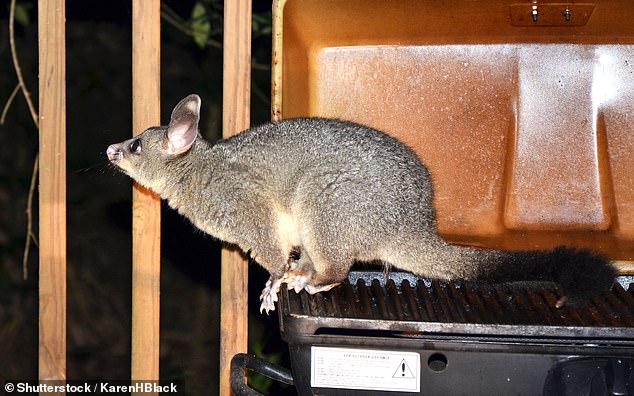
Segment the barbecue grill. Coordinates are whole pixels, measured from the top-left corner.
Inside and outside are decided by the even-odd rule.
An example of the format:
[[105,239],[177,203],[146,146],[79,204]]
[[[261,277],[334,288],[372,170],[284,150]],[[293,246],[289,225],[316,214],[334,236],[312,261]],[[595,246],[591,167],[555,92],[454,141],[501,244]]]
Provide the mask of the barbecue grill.
[[[634,120],[634,3],[628,0],[597,0],[585,3],[538,0],[397,0],[275,0],[273,8],[272,118],[321,116],[355,121],[389,133],[414,149],[432,175],[439,233],[450,243],[502,250],[546,250],[562,245],[601,252],[614,260],[622,275],[634,275]],[[423,280],[402,273],[354,272],[341,287],[311,296],[282,289],[277,309],[281,334],[290,346],[292,373],[245,355],[237,356],[234,377],[236,388],[249,393],[242,377],[245,366],[295,385],[300,394],[339,395],[460,395],[634,395],[634,294],[632,277],[620,277],[611,289],[582,308],[554,308],[561,294],[553,285],[493,285]]]
[[494,395],[634,395],[634,287],[634,277],[620,277],[611,289],[582,308],[566,307],[555,309],[555,303],[562,296],[555,286],[502,285],[431,281],[417,278],[406,273],[352,272],[344,284],[328,292],[311,295],[282,288],[278,307],[281,335],[289,345],[293,375],[251,357],[240,356],[235,360],[234,383],[237,394],[251,394],[243,381],[245,364],[274,378],[294,383],[300,395]]

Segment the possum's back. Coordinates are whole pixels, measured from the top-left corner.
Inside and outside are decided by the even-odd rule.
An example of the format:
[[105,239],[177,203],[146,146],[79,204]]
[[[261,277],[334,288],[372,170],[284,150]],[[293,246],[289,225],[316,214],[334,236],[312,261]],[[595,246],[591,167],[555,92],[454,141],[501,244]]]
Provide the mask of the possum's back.
[[313,210],[316,216],[348,217],[347,225],[358,228],[363,221],[376,227],[417,227],[421,224],[432,224],[436,221],[433,206],[433,191],[428,172],[411,149],[385,133],[355,123],[337,120],[314,118],[299,118],[268,124],[253,128],[221,143],[231,162],[249,170],[244,177],[252,177],[252,184],[258,188],[257,193],[269,196],[288,209],[300,207],[306,210]]
[[406,174],[410,177],[428,177],[426,169],[422,167],[415,153],[409,148],[383,132],[350,122],[323,118],[297,118],[274,123],[270,123],[255,127],[220,143],[227,148],[226,154],[232,156],[231,160],[260,169],[262,173],[271,172],[284,178],[293,177],[297,172],[306,173],[312,169],[319,172],[353,170],[376,177],[390,174],[393,177]]

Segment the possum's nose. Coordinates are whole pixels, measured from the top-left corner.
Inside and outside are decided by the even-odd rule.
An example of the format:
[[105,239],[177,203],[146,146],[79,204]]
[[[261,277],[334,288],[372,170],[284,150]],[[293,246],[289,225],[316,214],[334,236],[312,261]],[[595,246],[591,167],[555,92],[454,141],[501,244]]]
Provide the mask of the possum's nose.
[[123,153],[122,152],[119,145],[117,144],[113,144],[108,147],[106,152],[108,159],[112,162],[119,162],[122,158]]

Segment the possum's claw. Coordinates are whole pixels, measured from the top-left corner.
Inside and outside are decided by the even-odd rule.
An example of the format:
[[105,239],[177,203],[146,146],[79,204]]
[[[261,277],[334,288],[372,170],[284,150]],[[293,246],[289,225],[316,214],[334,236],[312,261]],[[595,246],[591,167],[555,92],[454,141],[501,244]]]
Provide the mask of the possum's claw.
[[312,295],[317,293],[322,292],[328,291],[342,283],[338,282],[337,283],[329,284],[325,285],[317,286],[310,284],[309,284],[304,288],[308,293]]
[[264,310],[268,316],[270,311],[275,311],[275,302],[278,301],[277,293],[279,292],[281,285],[285,281],[285,276],[282,277],[276,278],[270,277],[268,281],[266,282],[265,287],[262,292],[260,298],[262,302],[260,308],[260,312],[261,314]]
[[293,289],[297,294],[307,287],[309,283],[308,279],[305,275],[301,274],[291,273],[287,272],[287,280],[284,282],[287,283],[289,289]]
[[288,271],[285,275],[286,280],[284,282],[297,293],[302,292],[300,291],[305,290],[312,295],[321,292],[328,291],[334,287],[339,285],[341,283],[336,283],[325,285],[317,286],[313,285],[307,276],[303,274],[290,271]]
[[341,283],[336,283],[318,286],[313,285],[307,276],[303,274],[291,271],[287,271],[282,277],[276,278],[270,277],[265,286],[260,296],[261,303],[260,310],[261,314],[264,310],[268,316],[270,311],[275,311],[275,302],[279,301],[277,295],[281,287],[282,283],[286,283],[288,288],[293,290],[298,293],[305,289],[311,295],[321,292],[328,291],[334,287],[339,285]]

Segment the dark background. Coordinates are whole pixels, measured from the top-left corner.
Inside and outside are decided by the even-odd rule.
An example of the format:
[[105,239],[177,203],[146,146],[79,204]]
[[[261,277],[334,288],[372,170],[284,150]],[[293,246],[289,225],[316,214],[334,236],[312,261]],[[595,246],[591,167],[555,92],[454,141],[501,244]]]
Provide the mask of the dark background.
[[[131,137],[131,2],[127,0],[92,1],[67,0],[67,227],[68,237],[67,298],[67,379],[95,379],[124,380],[130,377],[131,282],[131,180],[111,168],[106,161],[105,147]],[[164,205],[162,212],[161,332],[160,379],[184,381],[188,394],[216,394],[218,385],[220,245]],[[9,110],[4,124],[0,126],[0,330],[0,380],[37,378],[38,346],[38,254],[36,245],[31,247],[28,263],[28,279],[22,279],[22,261],[26,228],[25,211],[33,163],[38,146],[37,133],[22,95],[18,94]],[[209,45],[202,47],[180,29],[163,19],[162,24],[162,53],[161,111],[163,124],[168,121],[172,106],[189,93],[197,93],[203,98],[201,131],[208,140],[217,140],[221,136],[222,104],[222,50]],[[253,9],[258,20],[253,35],[253,57],[257,65],[253,70],[252,125],[270,119],[270,1],[254,0]],[[287,345],[280,340],[276,316],[259,315],[257,298],[268,275],[256,265],[250,265],[250,351],[288,366]],[[18,0],[19,19],[16,23],[16,45],[24,78],[37,108],[37,0]],[[184,21],[191,22],[194,6],[204,7],[206,21],[210,22],[209,39],[222,43],[222,1],[171,0],[162,3]],[[9,1],[0,6],[0,106],[4,106],[17,82],[9,47]],[[268,394],[281,394],[287,391],[261,378],[252,378],[253,384]],[[37,236],[37,194],[34,200],[34,230]]]

